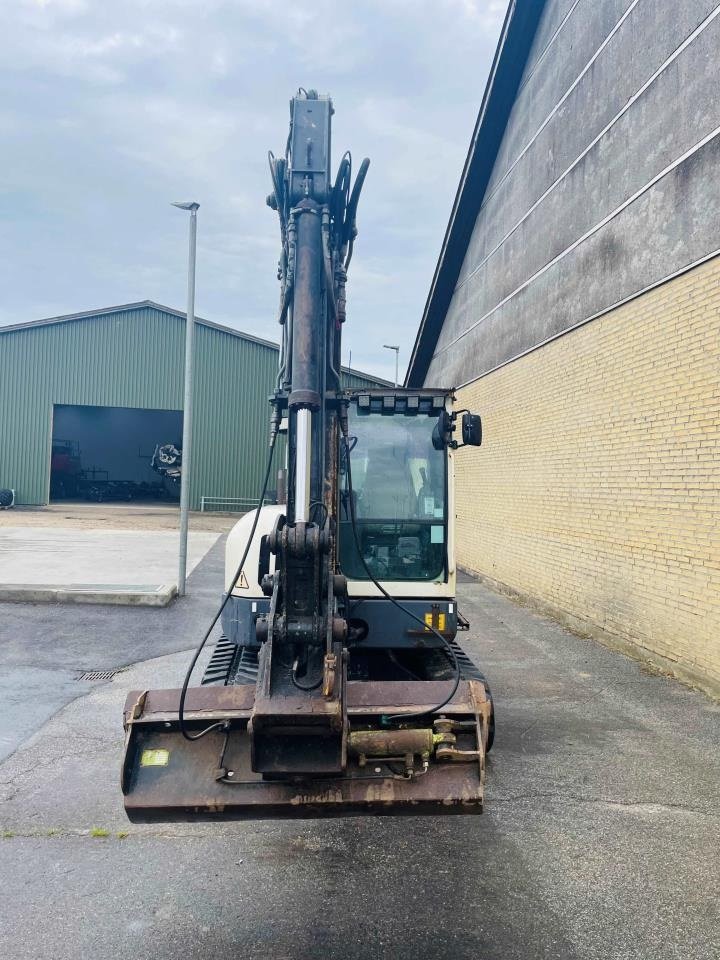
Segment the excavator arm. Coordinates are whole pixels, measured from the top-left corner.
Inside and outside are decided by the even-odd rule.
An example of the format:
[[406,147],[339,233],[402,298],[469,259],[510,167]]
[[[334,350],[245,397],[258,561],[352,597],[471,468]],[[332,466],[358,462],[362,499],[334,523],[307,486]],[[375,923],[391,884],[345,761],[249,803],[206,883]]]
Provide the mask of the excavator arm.
[[[271,398],[271,452],[281,427],[287,430],[287,502],[264,537],[263,552],[274,559],[273,572],[257,572],[263,599],[256,601],[249,631],[222,656],[232,665],[239,650],[256,662],[256,681],[228,666],[222,686],[132,692],[125,707],[126,745],[122,778],[127,813],[131,820],[319,816],[361,813],[477,813],[482,811],[486,749],[489,745],[492,705],[482,674],[462,668],[450,623],[456,623],[453,598],[443,605],[432,601],[454,579],[454,559],[448,553],[448,508],[430,487],[429,470],[442,487],[455,441],[451,394],[447,391],[347,392],[340,382],[341,334],[346,317],[345,288],[356,232],[357,207],[369,160],[363,160],[353,184],[351,155],[344,154],[334,179],[331,174],[331,99],[301,90],[290,102],[290,129],[285,157],[269,155],[272,187],[268,202],[279,216],[282,248],[279,265],[281,350],[276,390]],[[392,434],[380,454],[371,446],[367,458],[407,471],[401,508],[366,484],[364,499],[352,488],[353,421],[371,417],[408,428]],[[397,602],[377,571],[392,569],[415,579],[411,601]],[[432,578],[433,597],[424,599],[422,577]],[[380,442],[381,430],[365,432],[368,444]],[[340,561],[341,552],[352,557],[344,566],[355,571],[349,580]],[[234,580],[245,577],[246,550]],[[257,534],[260,507],[249,537]],[[430,669],[440,659],[444,672]],[[387,465],[379,479],[389,482]],[[232,581],[224,602],[234,595]]]

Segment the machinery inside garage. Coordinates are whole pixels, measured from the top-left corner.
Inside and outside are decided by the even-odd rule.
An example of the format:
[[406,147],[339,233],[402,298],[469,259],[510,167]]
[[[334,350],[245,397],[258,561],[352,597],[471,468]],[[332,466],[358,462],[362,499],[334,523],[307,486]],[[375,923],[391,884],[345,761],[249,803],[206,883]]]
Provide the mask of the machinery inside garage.
[[100,502],[177,500],[179,496],[181,462],[182,412],[177,410],[146,409],[123,407],[54,404],[53,408],[52,447],[50,470],[50,501],[73,500]]

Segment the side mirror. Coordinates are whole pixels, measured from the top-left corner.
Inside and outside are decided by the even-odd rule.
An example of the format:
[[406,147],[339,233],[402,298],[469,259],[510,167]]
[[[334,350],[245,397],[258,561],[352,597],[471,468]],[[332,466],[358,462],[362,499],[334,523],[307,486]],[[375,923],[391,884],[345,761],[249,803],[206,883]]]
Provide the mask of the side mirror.
[[462,437],[463,445],[469,445],[479,447],[482,443],[482,427],[481,416],[469,413],[464,413],[462,417]]
[[482,443],[482,425],[480,416],[464,411],[461,422],[462,443],[452,438],[455,427],[455,421],[460,412],[451,415],[447,411],[443,411],[439,416],[432,433],[432,442],[434,449],[439,451],[449,447],[453,449],[457,449],[462,446],[475,446],[479,447]]

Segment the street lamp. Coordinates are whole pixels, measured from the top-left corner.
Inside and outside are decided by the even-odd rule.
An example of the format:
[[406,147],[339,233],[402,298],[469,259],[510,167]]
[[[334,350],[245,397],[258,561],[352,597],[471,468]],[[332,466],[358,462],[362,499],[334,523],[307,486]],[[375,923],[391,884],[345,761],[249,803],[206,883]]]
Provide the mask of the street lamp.
[[400,345],[389,345],[385,344],[383,348],[391,350],[395,352],[395,381],[394,385],[397,389],[398,385],[398,373],[399,353]]
[[180,531],[178,581],[178,595],[182,597],[186,592],[190,473],[191,464],[193,345],[195,322],[195,275],[196,253],[197,215],[199,204],[195,202],[172,202],[173,206],[190,212],[188,274],[185,348],[184,386],[180,510]]

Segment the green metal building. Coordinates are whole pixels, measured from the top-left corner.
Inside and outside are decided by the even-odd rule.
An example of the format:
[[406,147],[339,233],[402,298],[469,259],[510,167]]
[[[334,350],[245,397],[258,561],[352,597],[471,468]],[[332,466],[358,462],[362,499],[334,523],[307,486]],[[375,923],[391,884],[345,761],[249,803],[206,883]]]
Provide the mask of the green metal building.
[[[178,442],[182,427],[185,314],[149,300],[105,309],[0,328],[0,486],[14,489],[17,504],[44,505],[50,501],[53,441],[74,442],[86,473],[115,480],[159,480],[149,467],[155,443]],[[193,458],[190,486],[191,507],[198,510],[202,497],[257,498],[262,477],[269,432],[269,395],[274,388],[278,365],[278,345],[199,318],[196,322],[193,421]],[[351,388],[387,384],[383,381],[344,368],[344,385]]]

